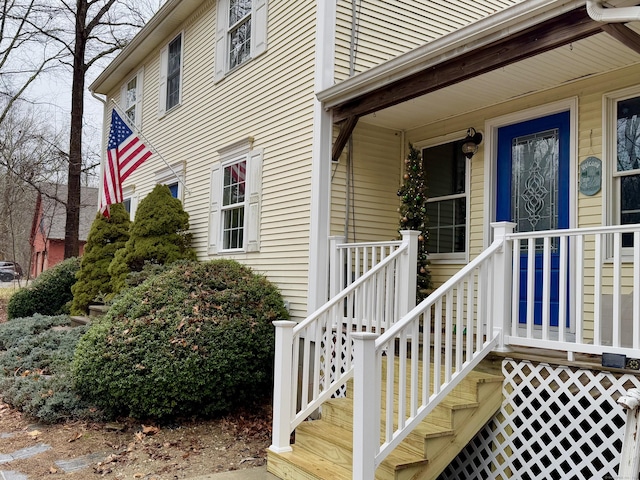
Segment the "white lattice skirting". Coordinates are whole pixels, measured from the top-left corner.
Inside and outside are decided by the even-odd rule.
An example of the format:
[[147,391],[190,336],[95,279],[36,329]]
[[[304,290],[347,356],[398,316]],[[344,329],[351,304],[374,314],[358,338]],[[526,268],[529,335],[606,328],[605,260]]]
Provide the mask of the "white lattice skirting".
[[616,479],[626,418],[625,412],[617,403],[618,398],[630,388],[640,388],[640,380],[634,375],[615,375],[610,373],[519,361],[506,360],[501,364],[505,379],[503,386],[504,400],[500,411],[461,452],[440,476],[439,480],[505,479],[540,480],[571,480]]

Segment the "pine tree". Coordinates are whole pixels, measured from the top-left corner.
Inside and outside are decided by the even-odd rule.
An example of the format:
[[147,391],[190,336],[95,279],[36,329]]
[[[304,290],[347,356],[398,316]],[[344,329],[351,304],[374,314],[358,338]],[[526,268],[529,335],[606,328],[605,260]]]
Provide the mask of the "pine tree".
[[191,237],[189,231],[189,214],[184,211],[181,201],[173,197],[167,185],[156,185],[154,189],[141,201],[136,212],[135,219],[130,230],[130,236],[124,248],[117,252],[109,267],[112,289],[114,293],[118,293],[125,287],[127,275],[131,272],[138,272],[142,270],[146,263],[162,265],[170,264],[178,260],[196,260],[195,251],[190,247]]
[[421,232],[418,238],[417,275],[417,284],[416,299],[419,303],[431,293],[432,285],[431,276],[428,267],[428,260],[426,244],[427,234],[427,190],[420,151],[409,144],[410,151],[405,163],[404,183],[398,191],[401,202],[399,210],[401,218],[399,230],[413,230]]
[[111,206],[110,218],[98,213],[91,227],[81,262],[80,269],[76,274],[77,280],[71,289],[73,294],[73,301],[70,312],[74,315],[86,315],[89,304],[98,298],[108,296],[112,292],[110,282],[111,277],[108,271],[109,266],[117,251],[124,247],[129,235],[130,222],[128,213],[122,204],[116,204]]

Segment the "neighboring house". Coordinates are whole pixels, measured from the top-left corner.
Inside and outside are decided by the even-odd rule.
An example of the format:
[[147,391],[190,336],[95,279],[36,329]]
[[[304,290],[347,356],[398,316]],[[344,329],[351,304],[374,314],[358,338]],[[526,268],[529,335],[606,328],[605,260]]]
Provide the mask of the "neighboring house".
[[[268,468],[282,478],[372,478],[376,465],[378,478],[433,478],[444,470],[443,478],[600,478],[617,473],[625,415],[615,401],[627,388],[640,385],[636,372],[640,354],[640,7],[629,1],[596,2],[591,0],[357,1],[212,0],[204,2],[170,0],[92,84],[92,92],[106,95],[105,121],[116,101],[159,153],[130,176],[123,190],[130,209],[159,182],[171,185],[188,213],[199,259],[232,258],[246,263],[278,284],[298,325],[279,324],[273,436]],[[413,310],[412,283],[416,235],[396,243],[400,186],[409,143],[422,150],[429,194],[429,244],[432,277],[440,288]],[[468,417],[449,428],[436,420],[445,407],[460,411],[463,396]],[[355,416],[340,410],[329,397],[349,393],[354,377]],[[502,387],[472,369],[497,357]],[[380,418],[376,408],[404,395],[404,385],[410,398]],[[436,458],[428,456],[431,447],[407,445],[420,432],[422,441],[439,439]],[[476,133],[477,153],[461,154],[462,144]],[[342,430],[354,428],[345,441],[329,421],[339,419]],[[321,407],[323,422],[301,422]],[[374,345],[356,330],[381,334]],[[296,446],[289,446],[290,432],[296,428]],[[461,393],[467,380],[479,383]]]
[[[37,196],[30,238],[32,250],[31,267],[31,277],[36,277],[41,273],[64,260],[64,247],[66,216],[66,185],[52,184],[44,186]],[[91,187],[81,187],[81,196],[79,232],[79,253],[82,255],[91,225],[96,216],[98,196],[98,189]]]

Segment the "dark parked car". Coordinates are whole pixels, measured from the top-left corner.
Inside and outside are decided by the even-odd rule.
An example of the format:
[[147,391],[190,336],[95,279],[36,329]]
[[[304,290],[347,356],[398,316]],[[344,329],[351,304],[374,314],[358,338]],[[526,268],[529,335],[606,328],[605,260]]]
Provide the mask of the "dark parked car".
[[14,280],[20,279],[23,275],[23,271],[21,267],[18,263],[5,261],[0,261],[0,281],[4,282],[8,282]]

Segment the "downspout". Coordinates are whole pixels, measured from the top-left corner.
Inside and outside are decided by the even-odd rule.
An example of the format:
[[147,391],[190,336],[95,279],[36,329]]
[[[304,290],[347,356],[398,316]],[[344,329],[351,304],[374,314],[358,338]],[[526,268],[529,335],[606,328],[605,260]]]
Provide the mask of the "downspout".
[[588,14],[594,21],[610,23],[624,23],[634,21],[640,21],[640,7],[627,7],[607,8],[603,8],[598,0],[586,0],[586,9]]
[[[355,194],[354,187],[353,160],[353,135],[351,135],[348,141],[347,150],[346,181],[345,217],[344,234],[345,240],[349,242],[349,228],[352,221],[353,223],[353,241],[356,242],[355,219],[355,211],[354,198]],[[355,58],[357,47],[357,42],[358,28],[357,19],[358,13],[356,4],[358,0],[352,0],[351,4],[352,8],[350,49],[349,54],[349,77],[353,77],[355,73]],[[351,209],[354,209],[352,216]]]

